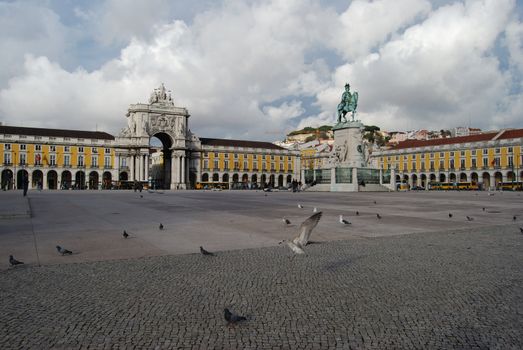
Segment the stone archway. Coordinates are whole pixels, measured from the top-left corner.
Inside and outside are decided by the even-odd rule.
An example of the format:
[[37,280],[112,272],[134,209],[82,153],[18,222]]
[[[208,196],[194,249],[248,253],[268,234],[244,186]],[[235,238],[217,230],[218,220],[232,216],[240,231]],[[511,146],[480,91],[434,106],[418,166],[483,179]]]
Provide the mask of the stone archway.
[[426,188],[427,184],[427,178],[426,174],[422,174],[421,177],[421,187]]
[[102,188],[105,189],[111,189],[112,187],[112,176],[110,172],[107,171],[103,173],[102,178]]
[[501,184],[503,180],[503,177],[501,172],[495,172],[494,177],[494,184],[497,190],[501,188]]
[[450,173],[449,178],[449,182],[453,183],[457,182],[456,179],[456,174],[454,173]]
[[77,171],[75,175],[75,181],[74,188],[82,190],[86,188],[86,176],[84,172],[82,171]]
[[23,182],[24,178],[27,179],[29,179],[29,175],[27,171],[28,170],[22,169],[20,170],[18,170],[17,175],[17,182],[16,180],[17,189],[23,189]]
[[31,184],[33,188],[43,189],[43,174],[41,170],[34,170],[32,174],[32,179]]
[[229,175],[230,174],[227,173],[223,174],[222,178],[222,182],[225,183],[229,183]]
[[52,170],[47,173],[47,185],[48,189],[57,189],[58,187],[58,176],[56,171],[54,170]]
[[430,174],[429,178],[429,182],[431,183],[436,182],[436,175],[434,174]]
[[125,172],[120,172],[119,177],[119,181],[128,181],[129,177],[127,172],[123,171]]
[[[140,103],[129,105],[127,116],[127,126],[120,135],[123,146],[127,151],[125,155],[129,169],[129,180],[144,182],[149,180],[156,185],[165,189],[184,189],[188,187],[190,168],[197,169],[199,158],[189,159],[189,150],[199,148],[194,142],[199,142],[189,131],[188,124],[189,113],[186,108],[176,107],[171,94],[162,84],[159,88],[154,89],[147,103]],[[153,137],[160,140],[161,147],[150,144]],[[156,163],[149,169],[149,158]],[[157,159],[150,151],[155,151],[159,153]],[[155,173],[153,167],[159,170]]]
[[467,182],[467,174],[465,173],[460,173],[460,177],[459,182]]
[[476,172],[472,172],[471,175],[471,180],[472,184],[478,184],[479,180],[478,179],[478,174]]
[[488,172],[484,172],[482,175],[482,188],[486,190],[490,188],[491,184],[490,174]]
[[251,183],[254,184],[252,185],[257,184],[258,180],[257,182],[258,179],[257,174],[253,174],[251,177]]
[[417,186],[418,178],[417,174],[413,174],[412,177],[411,182],[412,180],[411,186],[414,187],[412,186]]
[[238,183],[239,181],[239,176],[236,172],[235,174],[233,174],[232,178],[232,182],[234,183]]
[[209,175],[208,173],[204,173],[203,172],[201,181],[204,182],[209,182]]
[[66,170],[62,172],[61,177],[61,189],[70,189],[72,185],[72,176],[70,171]]
[[99,181],[99,176],[98,172],[94,171],[91,171],[89,174],[88,188],[91,189],[98,189]]
[[278,187],[283,187],[284,177],[283,175],[279,175],[278,178]]
[[10,190],[14,188],[14,178],[12,170],[8,169],[4,169],[1,174],[1,188],[5,190]]
[[446,182],[446,175],[444,173],[440,173],[439,178],[439,182],[444,183]]
[[218,173],[214,173],[213,176],[212,181],[215,182],[219,182],[219,175]]

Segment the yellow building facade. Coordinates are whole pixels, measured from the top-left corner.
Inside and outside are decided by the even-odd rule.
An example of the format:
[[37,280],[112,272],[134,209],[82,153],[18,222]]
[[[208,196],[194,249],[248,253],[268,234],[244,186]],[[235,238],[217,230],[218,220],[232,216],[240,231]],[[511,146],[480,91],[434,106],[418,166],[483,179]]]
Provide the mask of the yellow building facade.
[[459,137],[429,140],[408,140],[400,143],[390,149],[373,153],[372,157],[375,165],[382,169],[394,170],[396,183],[405,183],[411,186],[417,186],[428,188],[435,183],[466,183],[476,184],[481,188],[486,189],[501,188],[503,183],[521,182],[523,177],[523,129],[511,129],[495,132]]
[[212,187],[221,186],[235,188],[257,188],[266,186],[277,187],[286,187],[299,176],[299,153],[291,151],[268,142],[220,139],[200,138],[201,143],[199,183],[201,187]]

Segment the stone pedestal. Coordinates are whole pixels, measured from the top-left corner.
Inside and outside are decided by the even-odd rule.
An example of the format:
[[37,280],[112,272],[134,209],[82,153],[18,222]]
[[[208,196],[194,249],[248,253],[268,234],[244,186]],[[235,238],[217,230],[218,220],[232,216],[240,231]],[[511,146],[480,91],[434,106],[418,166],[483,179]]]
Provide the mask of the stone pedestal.
[[364,127],[360,121],[348,121],[348,122],[336,124],[333,128],[334,134],[334,152],[336,152],[338,164],[339,167],[365,167],[364,153],[362,131]]

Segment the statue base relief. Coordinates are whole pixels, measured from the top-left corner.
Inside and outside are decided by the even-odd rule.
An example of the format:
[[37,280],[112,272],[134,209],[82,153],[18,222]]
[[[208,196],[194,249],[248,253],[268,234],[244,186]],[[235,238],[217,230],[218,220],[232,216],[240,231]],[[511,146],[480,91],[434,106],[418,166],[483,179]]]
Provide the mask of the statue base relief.
[[363,144],[362,131],[364,126],[361,121],[355,120],[357,121],[350,121],[337,123],[333,128],[334,134],[334,149],[337,154],[337,163],[339,167],[364,167],[365,165],[363,150]]

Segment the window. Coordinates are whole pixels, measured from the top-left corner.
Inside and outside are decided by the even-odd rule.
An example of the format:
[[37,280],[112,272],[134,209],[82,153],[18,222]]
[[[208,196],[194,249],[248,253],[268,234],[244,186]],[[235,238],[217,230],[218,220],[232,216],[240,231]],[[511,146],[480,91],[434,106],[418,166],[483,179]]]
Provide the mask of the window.
[[288,161],[291,161],[291,156],[286,157],[288,158]]
[[127,167],[127,158],[120,158],[120,166],[123,167]]
[[229,153],[225,153],[225,155],[224,155],[227,160],[229,157]]
[[219,162],[216,158],[216,160],[214,160],[214,169],[218,169],[219,167]]
[[[227,171],[229,168],[229,162],[230,161],[226,160],[224,162],[224,167]],[[228,156],[227,154],[226,156]]]
[[440,160],[439,167],[439,169],[444,169],[444,161],[442,160]]
[[274,160],[274,155],[271,155],[270,158],[272,160]]
[[508,159],[508,165],[509,167],[513,167],[514,166],[513,161],[513,156],[509,156]]
[[262,164],[262,170],[265,171],[266,171],[266,164],[264,161]]
[[41,165],[41,154],[35,154],[35,160],[34,164],[37,165]]
[[204,159],[203,165],[204,169],[208,169],[209,167],[208,159]]
[[78,147],[78,152],[83,153],[84,151],[84,147]]
[[488,155],[488,149],[483,149],[483,155]]
[[10,165],[11,163],[11,153],[4,153],[4,165]]
[[434,169],[434,162],[432,159],[430,162],[430,168],[431,170]]
[[450,162],[450,168],[453,169],[454,169],[454,159],[451,159]]
[[500,154],[500,148],[496,148],[495,151],[496,154]]
[[218,157],[218,153],[216,151],[214,154],[214,157]]
[[513,153],[513,147],[508,147],[508,153]]
[[56,155],[54,154],[50,154],[49,159],[49,165],[52,166],[56,166]]
[[461,168],[465,168],[465,159],[461,159],[460,162],[460,166]]
[[249,162],[245,161],[243,163],[243,168],[244,170],[248,169],[248,163]]
[[416,170],[416,162],[412,162],[412,170]]
[[465,151],[461,151],[460,153],[462,157],[465,156]]
[[49,151],[52,152],[56,152],[56,146],[52,145],[50,146],[49,147]]
[[204,152],[204,157],[208,157],[208,152]]
[[450,157],[453,157],[454,156],[454,152],[452,150],[450,153]]
[[238,161],[234,161],[234,169],[239,169],[239,165]]
[[11,150],[11,144],[5,144],[5,150]]
[[64,166],[70,166],[70,155],[64,155]]
[[111,166],[111,158],[110,156],[106,156],[105,158],[104,156],[104,167],[106,168],[110,168]]
[[285,169],[284,168],[284,164],[281,160],[279,166],[280,171],[281,170]]
[[106,154],[110,154],[111,153],[111,149],[109,148],[105,148],[104,153]]
[[271,170],[275,170],[275,164],[273,163],[271,163]]
[[41,151],[41,145],[35,145],[35,151]]
[[84,165],[84,156],[82,155],[78,155],[77,164],[78,167],[83,167]]
[[234,159],[238,159],[238,155],[236,152],[234,155]]
[[255,161],[253,163],[253,168],[257,170],[258,168],[258,163],[259,162]]
[[27,147],[27,145],[25,144],[20,144],[20,150],[22,151],[26,151]]
[[64,146],[64,152],[70,152],[70,146]]
[[485,168],[489,166],[488,162],[488,158],[484,157],[486,158],[483,158],[483,167],[485,167]]
[[290,162],[288,162],[287,167],[288,170],[290,171],[292,168],[292,163]]
[[443,158],[444,156],[444,152],[440,152],[439,156],[441,157],[439,158]]
[[477,164],[476,163],[476,158],[473,158],[471,159],[472,163],[472,167],[475,168],[476,168]]
[[500,159],[499,157],[495,157],[493,162],[495,167],[500,167]]
[[96,156],[91,156],[91,167],[98,167],[98,157]]
[[408,155],[404,155],[404,160],[407,160],[408,157],[406,156]]
[[97,152],[98,154],[98,149],[96,147],[92,147],[91,150],[91,152],[96,154]]

